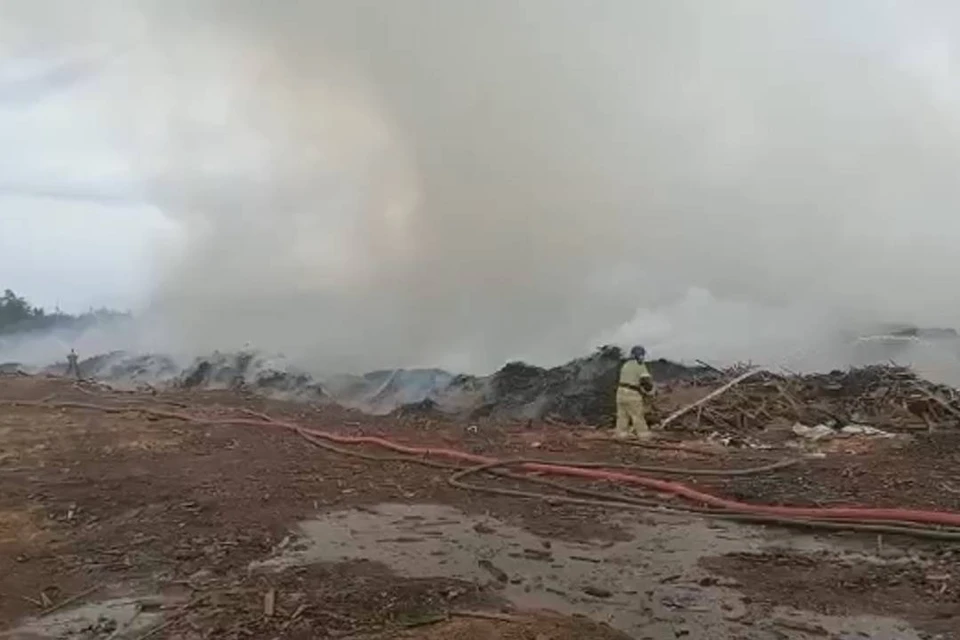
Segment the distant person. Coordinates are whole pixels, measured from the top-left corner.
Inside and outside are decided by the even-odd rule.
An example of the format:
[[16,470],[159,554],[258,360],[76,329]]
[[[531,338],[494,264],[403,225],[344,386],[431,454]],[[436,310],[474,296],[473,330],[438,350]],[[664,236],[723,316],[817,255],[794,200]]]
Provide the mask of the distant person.
[[68,363],[66,372],[66,376],[70,376],[72,374],[79,380],[81,377],[78,361],[78,357],[74,349],[71,349],[67,357]]
[[617,413],[614,437],[618,439],[627,439],[633,437],[640,439],[649,439],[652,435],[645,417],[645,398],[653,394],[654,388],[652,377],[645,363],[646,352],[643,346],[634,346],[630,352],[630,356],[621,366],[616,397]]

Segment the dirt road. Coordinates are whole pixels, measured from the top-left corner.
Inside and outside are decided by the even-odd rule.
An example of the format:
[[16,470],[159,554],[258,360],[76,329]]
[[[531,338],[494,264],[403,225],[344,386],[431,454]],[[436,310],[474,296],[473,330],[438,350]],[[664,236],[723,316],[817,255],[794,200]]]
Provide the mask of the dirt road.
[[[287,430],[198,424],[144,414],[139,408],[185,412],[213,419],[239,415],[245,409],[340,433],[384,434],[399,442],[448,447],[498,457],[531,457],[694,468],[741,468],[765,464],[802,452],[784,440],[767,448],[734,448],[693,443],[710,455],[618,445],[585,430],[535,423],[452,423],[432,415],[371,417],[328,406],[313,407],[224,392],[133,394],[75,385],[50,377],[0,376],[0,401],[47,401],[48,405],[0,405],[0,619],[7,638],[314,638],[319,637],[467,639],[666,638],[960,638],[960,543],[861,533],[799,531],[670,513],[616,510],[460,490],[448,484],[449,471],[405,462],[375,462],[319,449]],[[960,510],[960,432],[944,431],[890,439],[852,438],[824,445],[804,463],[759,475],[679,477],[686,484],[749,502],[813,505],[855,504]],[[118,413],[49,406],[65,400],[129,409]],[[520,487],[509,479],[487,479],[492,486]],[[581,488],[608,489],[601,482]]]

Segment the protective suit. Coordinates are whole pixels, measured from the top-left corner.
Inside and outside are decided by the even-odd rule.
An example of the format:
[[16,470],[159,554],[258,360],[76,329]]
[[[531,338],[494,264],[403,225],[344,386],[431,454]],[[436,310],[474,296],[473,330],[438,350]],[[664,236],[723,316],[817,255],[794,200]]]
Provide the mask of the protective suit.
[[74,350],[71,350],[67,357],[68,363],[66,374],[69,377],[72,373],[77,379],[81,378],[78,362],[78,357]]
[[645,419],[645,397],[651,394],[653,390],[652,376],[642,359],[635,356],[627,360],[621,367],[616,397],[617,413],[616,428],[614,434],[616,438],[627,438],[631,437],[648,438],[652,435]]

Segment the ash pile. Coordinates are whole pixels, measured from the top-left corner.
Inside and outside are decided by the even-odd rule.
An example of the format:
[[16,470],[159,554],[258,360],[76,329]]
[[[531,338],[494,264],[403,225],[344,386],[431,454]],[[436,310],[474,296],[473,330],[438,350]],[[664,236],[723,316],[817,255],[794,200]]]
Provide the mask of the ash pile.
[[[195,359],[185,368],[170,357],[158,354],[134,354],[118,351],[86,358],[78,364],[84,379],[99,381],[118,388],[142,389],[171,388],[184,390],[223,389],[254,392],[285,399],[311,401],[330,400],[323,386],[309,374],[289,365],[282,356],[270,356],[252,351],[244,351],[227,353],[217,352]],[[65,364],[55,363],[40,371],[46,374],[62,376]]]
[[460,407],[453,404],[455,393],[450,392],[450,385],[455,376],[441,369],[395,369],[374,371],[361,375],[342,375],[332,376],[324,380],[325,389],[343,406],[374,414],[385,414],[393,412],[401,414],[459,413]]
[[[108,383],[119,388],[136,388],[152,386],[166,382],[179,373],[181,369],[172,358],[158,354],[134,354],[124,351],[114,351],[83,359],[79,363],[79,367],[84,377]],[[51,375],[63,375],[65,363],[54,363],[42,369],[41,373]]]
[[[676,418],[668,426],[669,430],[720,431],[743,434],[778,426],[804,425],[837,430],[866,427],[888,431],[929,430],[960,425],[960,398],[954,388],[924,380],[909,368],[893,365],[872,365],[817,374],[797,375],[780,375],[766,371],[760,371],[699,406]],[[741,367],[724,372],[714,371],[719,376],[703,388],[703,395],[745,372]],[[663,392],[667,396],[685,386],[704,386],[704,381],[695,379],[669,384]]]
[[280,356],[273,358],[251,351],[243,351],[234,353],[215,352],[208,356],[197,359],[173,380],[172,386],[181,389],[229,389],[239,391],[248,391],[295,400],[330,400],[323,386],[309,374],[291,367]]

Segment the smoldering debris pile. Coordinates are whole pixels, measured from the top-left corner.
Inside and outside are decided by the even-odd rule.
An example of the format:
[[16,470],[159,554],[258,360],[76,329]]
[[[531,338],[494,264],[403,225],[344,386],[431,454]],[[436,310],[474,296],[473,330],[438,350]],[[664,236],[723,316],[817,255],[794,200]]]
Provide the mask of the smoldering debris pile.
[[[134,387],[155,384],[159,381],[167,380],[179,373],[180,367],[169,357],[157,354],[138,355],[122,351],[115,351],[83,359],[79,363],[79,367],[84,377],[99,380],[120,387]],[[64,373],[66,365],[65,361],[50,365],[41,370],[41,374],[60,375]]]
[[[477,391],[479,398],[470,413],[473,417],[489,417],[509,419],[545,419],[564,423],[604,426],[610,423],[614,416],[617,381],[623,354],[619,348],[607,346],[599,349],[589,356],[577,359],[557,367],[546,369],[519,362],[510,363],[487,378],[459,377],[450,384],[450,392]],[[705,366],[689,367],[662,359],[648,362],[652,375],[660,382],[716,378],[716,372]]]
[[[960,399],[954,389],[926,381],[907,368],[890,365],[874,365],[822,374],[796,375],[778,375],[764,370],[737,384],[722,394],[681,416],[669,425],[669,429],[706,430],[745,433],[775,426],[804,425],[809,426],[822,425],[838,430],[857,425],[890,430],[928,429],[957,426],[960,422]],[[738,371],[731,371],[725,377],[731,380]]]
[[[410,413],[427,413],[432,411],[457,412],[456,407],[449,403],[454,395],[447,392],[455,376],[441,369],[396,369],[373,371],[360,376],[340,375],[324,380],[324,387],[342,405],[376,414],[384,414],[395,410]],[[449,402],[440,406],[441,398]]]
[[[399,369],[318,379],[290,365],[282,356],[270,356],[257,352],[214,353],[194,360],[186,369],[169,357],[115,352],[80,361],[82,376],[120,387],[174,388],[187,390],[232,389],[300,401],[332,402],[371,413],[444,414],[457,419],[540,420],[562,424],[607,427],[614,421],[617,378],[624,354],[615,347],[602,347],[590,355],[551,369],[513,361],[490,376],[453,375],[440,369]],[[823,374],[783,375],[759,371],[694,409],[671,420],[667,429],[714,431],[747,435],[776,425],[840,428],[853,425],[889,429],[922,429],[960,425],[960,399],[954,389],[924,380],[908,369],[889,365],[876,365]],[[651,410],[654,423],[734,379],[744,368],[721,370],[702,364],[690,366],[665,360],[657,360],[647,363],[660,389]],[[65,361],[39,372],[63,375]],[[15,364],[2,368],[10,373],[21,371]]]
[[[228,353],[215,352],[207,356],[196,358],[185,368],[170,357],[157,354],[132,354],[121,350],[84,359],[79,362],[80,372],[85,379],[103,382],[119,388],[225,389],[248,390],[272,396],[298,400],[330,400],[321,384],[310,375],[289,365],[279,356],[269,356],[251,351]],[[51,364],[38,372],[50,375],[64,375],[66,362]]]
[[[570,424],[603,425],[613,416],[617,377],[623,354],[617,347],[602,347],[592,354],[553,368],[543,368],[520,362],[511,362],[490,376],[453,375],[440,369],[402,369],[371,372],[361,376],[335,376],[324,381],[325,388],[338,403],[373,413],[426,414],[435,412],[458,417],[514,420],[545,419]],[[660,380],[674,380],[698,376],[705,379],[716,373],[705,367],[689,367],[664,360],[650,362],[651,372]]]
[[250,390],[268,395],[287,397],[291,399],[317,400],[329,399],[321,384],[306,373],[291,367],[277,358],[270,358],[251,351],[242,351],[237,353],[224,353],[216,352],[209,356],[197,359],[174,379],[172,386],[183,389],[221,389]]
[[[837,430],[856,425],[887,429],[926,429],[960,424],[960,398],[952,388],[926,381],[907,368],[890,365],[875,365],[821,374],[781,375],[762,370],[667,425],[669,429],[735,432],[744,434],[778,425],[826,425]],[[489,377],[458,376],[426,406],[422,403],[414,408],[419,412],[450,406],[449,398],[456,397],[464,409],[459,413],[478,418],[487,417],[512,420],[538,419],[572,425],[610,426],[615,418],[615,397],[622,352],[615,347],[603,347],[591,355],[548,370],[520,362],[510,363]],[[652,406],[650,419],[661,422],[669,413],[710,393],[746,371],[745,366],[722,370],[703,364],[691,366],[665,360],[657,360],[647,363],[661,391]]]
[[2,362],[0,365],[0,375],[25,375],[28,373],[28,369],[18,362]]

